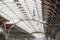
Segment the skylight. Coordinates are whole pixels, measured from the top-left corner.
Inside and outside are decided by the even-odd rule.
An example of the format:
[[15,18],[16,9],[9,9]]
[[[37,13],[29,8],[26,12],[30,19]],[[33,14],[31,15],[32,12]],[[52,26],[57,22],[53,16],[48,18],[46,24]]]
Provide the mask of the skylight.
[[[14,23],[21,28],[30,33],[37,32],[35,31],[44,33],[44,28],[43,23],[40,23],[43,22],[43,18],[42,14],[43,16],[42,11],[42,4],[41,0],[21,0],[17,1],[11,0],[4,0],[6,1],[1,1],[0,4],[0,15],[2,16],[11,22]],[[39,38],[42,37],[40,38],[45,37],[45,35],[40,33],[36,33],[32,34],[32,35]],[[18,6],[17,4],[18,2]],[[22,11],[21,12],[21,10],[22,10]],[[41,20],[42,21],[40,21],[40,20]]]

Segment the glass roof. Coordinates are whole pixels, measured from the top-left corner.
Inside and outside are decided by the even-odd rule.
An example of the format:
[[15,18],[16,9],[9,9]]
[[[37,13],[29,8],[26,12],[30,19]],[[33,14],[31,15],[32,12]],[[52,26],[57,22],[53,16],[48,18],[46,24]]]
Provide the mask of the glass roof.
[[[20,0],[16,1],[12,0],[2,0],[4,1],[0,1],[0,15],[2,16],[11,22],[14,23],[21,28],[30,33],[36,32],[40,32],[44,33],[44,27],[42,23],[41,22],[43,21],[42,10],[42,4],[41,0]],[[40,37],[37,35],[43,35],[41,37],[45,35],[38,33],[40,34],[36,34],[36,37]],[[34,36],[35,36],[35,34],[31,34]],[[40,20],[41,20],[41,21],[40,22]]]

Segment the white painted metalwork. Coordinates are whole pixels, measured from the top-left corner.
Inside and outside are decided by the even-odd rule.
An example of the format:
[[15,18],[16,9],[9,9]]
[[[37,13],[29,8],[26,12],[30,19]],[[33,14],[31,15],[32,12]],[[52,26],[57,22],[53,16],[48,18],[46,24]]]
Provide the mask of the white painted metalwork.
[[[26,31],[30,33],[37,32],[35,31],[40,32],[44,33],[44,29],[43,23],[44,23],[45,23],[43,20],[42,7],[42,1],[40,0],[20,0],[16,1],[12,0],[2,0],[4,1],[0,1],[0,15],[2,16],[11,22],[16,24],[18,26]],[[41,37],[45,37],[44,34],[38,33],[40,34],[37,33],[36,35],[35,33],[33,34],[32,35],[39,38]],[[43,22],[42,24],[41,22],[42,22]],[[13,22],[13,21],[14,21],[15,22]]]

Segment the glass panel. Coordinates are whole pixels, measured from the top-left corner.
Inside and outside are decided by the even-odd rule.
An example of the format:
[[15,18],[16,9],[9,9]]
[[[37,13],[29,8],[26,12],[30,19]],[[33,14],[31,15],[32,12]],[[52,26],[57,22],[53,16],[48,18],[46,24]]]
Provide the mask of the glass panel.
[[[22,4],[21,7],[23,7],[23,9],[19,9],[19,6],[18,7],[16,2],[14,2],[14,0],[6,0],[6,1],[4,1],[4,3],[3,2],[0,2],[0,9],[1,11],[0,11],[1,12],[0,15],[1,15],[6,18],[6,19],[9,20],[10,22],[14,22],[15,23],[15,22],[18,22],[16,24],[19,27],[30,33],[32,33],[37,31],[37,32],[43,32],[44,33],[44,26],[43,26],[43,23],[40,22],[43,22],[43,16],[42,16],[42,3],[41,0],[19,0],[18,3],[21,3]],[[44,34],[40,34],[40,33],[34,33],[34,34],[32,34],[34,36],[38,38],[44,38],[45,36]],[[24,12],[26,12],[25,14],[21,10],[23,10]],[[32,16],[33,13],[35,16]],[[29,19],[29,20],[26,20],[26,19]],[[34,20],[36,20],[35,22]],[[42,20],[40,21],[40,20]],[[31,20],[30,20],[31,19]],[[34,19],[34,20],[33,19]]]

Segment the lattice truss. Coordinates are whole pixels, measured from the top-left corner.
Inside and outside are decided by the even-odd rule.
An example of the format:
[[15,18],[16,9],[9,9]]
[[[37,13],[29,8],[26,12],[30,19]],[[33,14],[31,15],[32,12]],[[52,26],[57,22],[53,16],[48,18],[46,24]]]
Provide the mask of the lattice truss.
[[[55,34],[59,31],[60,27],[60,0],[46,0],[47,3],[45,3],[43,2],[44,5],[48,7],[49,8],[43,7],[49,11],[47,11],[48,15],[48,20],[47,18],[48,22],[47,20],[48,23],[48,26],[51,28],[49,32],[52,34],[54,33],[50,31],[55,30],[54,34]],[[46,16],[45,15],[45,17],[46,17]],[[48,30],[49,30],[49,29],[48,28]]]
[[[42,7],[42,1],[40,0],[0,0],[0,15],[6,19],[9,20],[9,23],[12,23],[23,29],[29,33],[36,37],[41,38],[45,37],[44,32],[44,27],[42,22],[46,23],[43,21]],[[8,22],[7,21],[7,23],[8,23]]]

